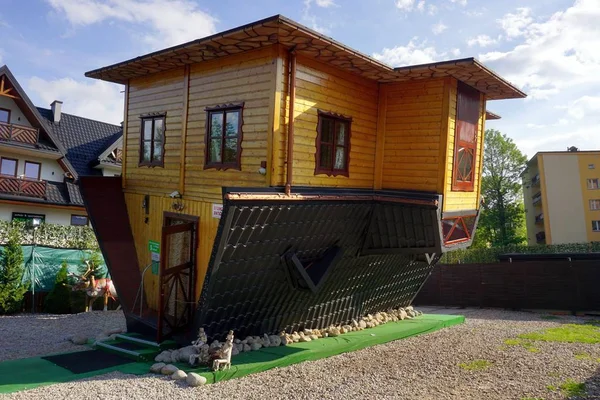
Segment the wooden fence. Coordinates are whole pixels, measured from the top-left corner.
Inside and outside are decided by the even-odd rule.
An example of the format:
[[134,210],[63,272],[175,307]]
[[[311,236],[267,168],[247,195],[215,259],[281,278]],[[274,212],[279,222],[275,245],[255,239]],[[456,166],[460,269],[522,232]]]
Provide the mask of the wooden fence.
[[468,307],[492,307],[516,309],[544,309],[576,311],[600,311],[600,254],[577,257],[572,255],[554,255],[550,257],[523,257],[519,260],[507,256],[501,257],[506,261],[489,264],[469,264],[439,265],[435,267],[431,275],[415,299],[413,304]]

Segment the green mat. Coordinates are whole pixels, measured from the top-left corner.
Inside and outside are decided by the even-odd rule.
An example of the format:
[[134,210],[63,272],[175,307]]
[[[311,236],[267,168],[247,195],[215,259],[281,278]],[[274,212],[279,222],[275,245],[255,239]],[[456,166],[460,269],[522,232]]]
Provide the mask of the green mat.
[[[374,328],[356,332],[352,332],[333,338],[325,338],[314,341],[273,348],[265,348],[258,351],[239,354],[232,359],[233,364],[230,370],[213,372],[205,368],[193,369],[183,364],[177,364],[180,368],[188,372],[196,372],[205,377],[209,383],[240,377],[278,367],[283,367],[305,361],[315,360],[365,348],[371,346],[421,334],[428,333],[464,322],[464,316],[448,315],[424,315],[414,319],[388,323]],[[148,373],[150,363],[131,363],[82,374],[74,374],[41,358],[31,358],[6,361],[0,363],[0,393],[9,393],[41,386],[87,378],[117,371],[128,374],[142,375]]]

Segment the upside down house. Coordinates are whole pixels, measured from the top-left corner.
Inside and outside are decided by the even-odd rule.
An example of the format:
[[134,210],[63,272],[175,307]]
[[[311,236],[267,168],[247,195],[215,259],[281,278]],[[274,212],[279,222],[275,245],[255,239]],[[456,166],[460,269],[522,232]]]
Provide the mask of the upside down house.
[[94,177],[82,178],[83,197],[132,331],[157,335],[158,339],[190,333],[203,326],[210,337],[222,338],[230,328],[240,335],[322,327],[388,308],[409,305],[442,253],[471,244],[479,213],[484,127],[487,100],[522,98],[526,95],[473,58],[393,68],[279,15],[214,35],[88,72],[85,76],[125,85],[125,116],[122,178]]

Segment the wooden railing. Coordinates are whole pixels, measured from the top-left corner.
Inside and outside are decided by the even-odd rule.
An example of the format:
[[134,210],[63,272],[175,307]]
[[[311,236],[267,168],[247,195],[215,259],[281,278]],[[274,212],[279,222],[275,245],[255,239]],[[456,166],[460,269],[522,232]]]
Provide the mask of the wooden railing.
[[0,175],[0,193],[31,197],[42,198],[46,198],[46,181],[40,180],[41,181],[2,175]]
[[36,144],[38,141],[39,131],[38,129],[25,126],[0,122],[0,140],[31,144]]

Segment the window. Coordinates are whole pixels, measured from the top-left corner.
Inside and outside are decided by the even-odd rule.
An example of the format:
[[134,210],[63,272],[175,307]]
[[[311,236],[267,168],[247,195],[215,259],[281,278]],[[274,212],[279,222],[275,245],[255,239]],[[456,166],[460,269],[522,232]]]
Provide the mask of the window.
[[207,116],[207,128],[205,148],[205,169],[211,168],[222,169],[240,169],[241,148],[242,134],[242,117],[243,103],[239,104],[206,108]]
[[475,89],[459,81],[458,87],[457,100],[457,117],[455,131],[455,149],[453,165],[453,172],[452,191],[474,191],[474,185],[478,126],[481,109],[480,93]]
[[3,175],[16,176],[17,172],[17,170],[18,160],[9,158],[5,158],[3,157],[0,161],[0,174]]
[[25,161],[25,165],[24,176],[29,179],[40,180],[41,170],[41,164],[36,162]]
[[78,226],[87,226],[88,224],[88,218],[87,216],[79,215],[71,215],[71,225]]
[[141,122],[140,165],[155,166],[163,166],[164,141],[165,123],[165,114],[153,116],[142,117]]
[[595,164],[588,164],[588,169],[595,169]]
[[600,221],[598,220],[594,220],[596,221],[592,221],[592,231],[596,232],[600,232]]
[[10,110],[6,109],[0,108],[0,122],[7,123],[11,122],[10,121],[10,114],[11,114]]
[[599,186],[600,180],[597,178],[593,179],[587,179],[587,188],[591,190],[595,189],[599,189]]
[[319,111],[318,116],[316,147],[316,163],[315,174],[326,174],[329,176],[349,176],[349,157],[351,126],[352,119],[335,114]]
[[590,210],[600,210],[600,199],[590,199],[589,202]]

